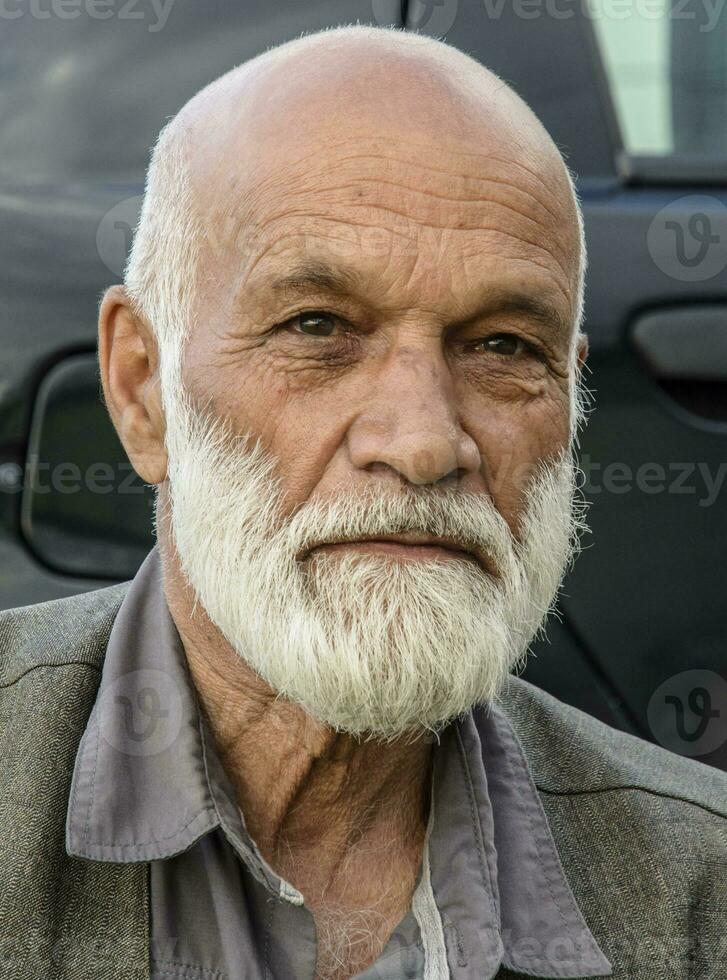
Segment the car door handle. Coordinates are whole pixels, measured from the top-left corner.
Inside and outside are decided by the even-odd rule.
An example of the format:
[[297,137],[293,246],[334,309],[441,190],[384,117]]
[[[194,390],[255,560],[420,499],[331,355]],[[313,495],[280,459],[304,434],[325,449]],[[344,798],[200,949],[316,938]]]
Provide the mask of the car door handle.
[[655,379],[662,381],[674,380],[716,382],[727,381],[727,304],[699,305],[694,304],[652,311],[641,316],[633,323],[632,341],[646,367]]

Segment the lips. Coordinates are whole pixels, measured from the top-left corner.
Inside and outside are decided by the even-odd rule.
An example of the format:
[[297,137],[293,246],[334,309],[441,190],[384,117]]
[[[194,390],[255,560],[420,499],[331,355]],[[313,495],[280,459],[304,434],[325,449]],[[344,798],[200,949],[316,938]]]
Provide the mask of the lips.
[[344,539],[318,543],[309,549],[304,558],[316,552],[326,551],[330,552],[354,549],[361,552],[380,553],[412,560],[468,560],[477,563],[484,571],[489,572],[489,559],[474,548],[454,539],[415,533],[398,533],[400,534],[380,535],[357,539]]

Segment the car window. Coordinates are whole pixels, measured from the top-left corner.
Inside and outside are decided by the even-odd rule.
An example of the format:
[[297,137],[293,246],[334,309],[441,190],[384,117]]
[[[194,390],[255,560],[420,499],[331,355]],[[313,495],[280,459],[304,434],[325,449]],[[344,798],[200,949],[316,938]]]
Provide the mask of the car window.
[[628,155],[718,162],[727,161],[727,20],[723,3],[680,0],[589,0],[589,8],[621,130],[625,150]]

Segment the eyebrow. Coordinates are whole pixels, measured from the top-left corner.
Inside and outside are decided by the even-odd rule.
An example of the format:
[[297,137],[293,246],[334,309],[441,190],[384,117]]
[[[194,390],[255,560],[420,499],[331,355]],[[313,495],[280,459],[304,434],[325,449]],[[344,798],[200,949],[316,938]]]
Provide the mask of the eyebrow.
[[321,261],[317,261],[312,263],[295,267],[285,276],[275,279],[269,283],[269,288],[275,292],[300,292],[311,289],[315,289],[343,295],[352,294],[360,291],[362,283],[358,274],[344,267],[335,267]]
[[490,313],[502,313],[523,314],[529,318],[538,322],[548,329],[566,332],[571,329],[571,324],[563,315],[555,304],[544,298],[521,292],[508,292],[500,294],[491,307]]
[[[334,266],[323,261],[318,260],[296,266],[286,274],[269,282],[267,288],[276,293],[301,293],[314,290],[345,296],[364,295],[363,281],[359,273],[344,266]],[[548,329],[566,333],[572,326],[554,303],[545,298],[524,292],[499,289],[495,286],[486,293],[476,312],[459,323],[469,323],[484,315],[510,314],[525,315]]]

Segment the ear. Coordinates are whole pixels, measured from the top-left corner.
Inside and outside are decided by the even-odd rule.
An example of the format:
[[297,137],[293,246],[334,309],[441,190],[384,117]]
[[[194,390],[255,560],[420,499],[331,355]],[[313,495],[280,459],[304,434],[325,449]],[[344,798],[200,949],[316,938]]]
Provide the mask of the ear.
[[165,426],[160,394],[157,345],[149,325],[135,313],[123,287],[114,285],[104,294],[99,311],[99,362],[105,402],[115,428],[134,469],[144,481],[150,484],[160,484],[167,478],[167,458],[164,441]]

